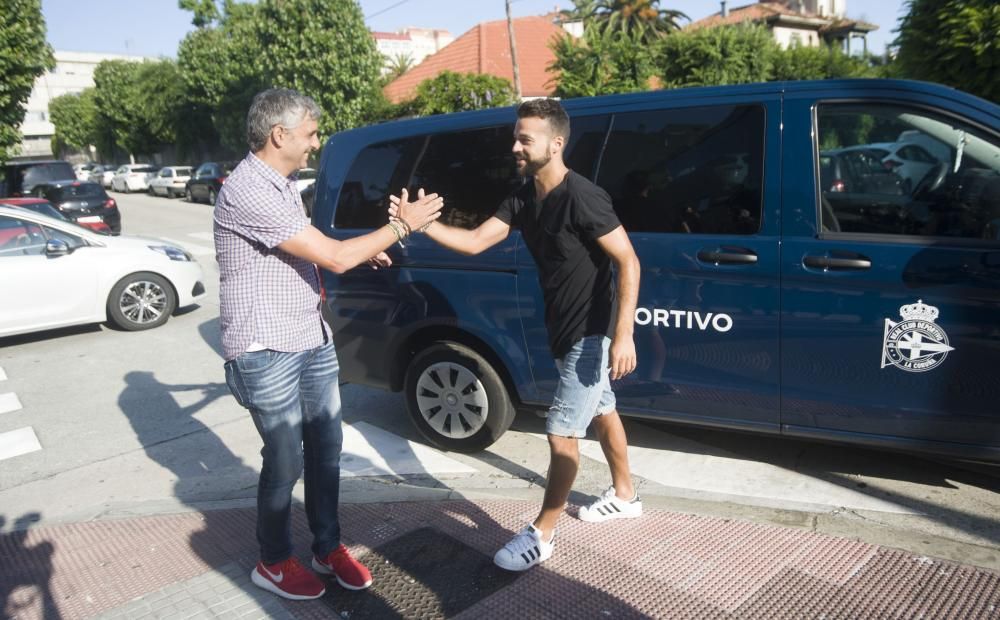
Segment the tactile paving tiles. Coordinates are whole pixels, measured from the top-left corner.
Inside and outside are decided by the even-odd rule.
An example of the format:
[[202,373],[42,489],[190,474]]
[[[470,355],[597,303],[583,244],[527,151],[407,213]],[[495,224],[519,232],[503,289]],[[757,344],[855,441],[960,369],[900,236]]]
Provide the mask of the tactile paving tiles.
[[[844,618],[1000,618],[1000,573],[802,530],[735,520],[651,510],[641,519],[595,524],[575,520],[572,509],[559,522],[555,553],[550,560],[463,609],[452,607],[448,613],[463,620],[500,618]],[[235,563],[249,571],[257,557],[252,508],[42,527],[0,536],[0,614],[20,618],[88,618],[176,582]],[[377,550],[387,552],[415,531],[431,529],[488,558],[538,512],[538,503],[505,501],[475,502],[457,501],[342,505],[340,509],[344,542],[358,558]],[[286,602],[285,606],[296,618],[329,618],[332,610],[324,601]],[[298,553],[307,559],[310,535],[301,509],[295,508],[292,531]],[[459,568],[444,561],[420,570],[446,582]],[[328,597],[353,597],[331,581]],[[408,617],[396,611],[390,617]]]

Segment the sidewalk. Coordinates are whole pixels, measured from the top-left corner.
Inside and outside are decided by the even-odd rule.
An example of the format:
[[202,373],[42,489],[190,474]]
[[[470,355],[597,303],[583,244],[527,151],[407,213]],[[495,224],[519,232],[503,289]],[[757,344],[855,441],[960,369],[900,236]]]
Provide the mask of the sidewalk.
[[[493,566],[492,553],[536,514],[535,501],[445,501],[345,504],[340,508],[344,541],[372,570],[375,585],[364,593],[347,592],[331,582],[324,599],[289,603],[254,587],[248,577],[256,559],[253,508],[237,508],[30,528],[0,536],[0,603],[12,618],[379,618],[907,618],[1000,618],[1000,573],[801,529],[653,509],[640,519],[591,525],[574,519],[575,507],[561,520],[554,557],[525,574],[509,574]],[[309,535],[302,512],[296,508],[293,533],[299,553],[308,554]]]

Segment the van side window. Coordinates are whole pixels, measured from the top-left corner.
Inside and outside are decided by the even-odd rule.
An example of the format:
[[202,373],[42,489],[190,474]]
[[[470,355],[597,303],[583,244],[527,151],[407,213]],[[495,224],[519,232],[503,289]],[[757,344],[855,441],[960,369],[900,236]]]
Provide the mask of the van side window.
[[427,137],[427,143],[418,161],[413,175],[407,185],[411,193],[422,187],[429,192],[436,192],[445,199],[441,217],[442,223],[472,230],[494,214],[501,201],[523,182],[517,173],[512,153],[513,137],[513,122],[499,126],[458,132],[434,134]]
[[417,153],[426,139],[419,137],[371,145],[362,150],[355,159],[342,185],[334,219],[334,228],[347,229],[369,229],[384,225],[388,220],[388,196],[399,191],[409,176]]
[[623,226],[630,232],[707,234],[754,234],[760,229],[761,216],[765,114],[761,106],[716,106],[710,107],[648,111],[616,114],[607,144],[601,157],[597,183],[609,193]]
[[945,115],[938,115],[925,109],[891,104],[830,103],[817,106],[817,154],[820,223],[824,233],[841,233],[945,237],[1000,241],[1000,139]]
[[589,179],[593,180],[596,162],[604,143],[607,133],[610,115],[596,115],[598,116],[571,117],[571,125],[570,138],[564,150],[564,161],[568,168]]

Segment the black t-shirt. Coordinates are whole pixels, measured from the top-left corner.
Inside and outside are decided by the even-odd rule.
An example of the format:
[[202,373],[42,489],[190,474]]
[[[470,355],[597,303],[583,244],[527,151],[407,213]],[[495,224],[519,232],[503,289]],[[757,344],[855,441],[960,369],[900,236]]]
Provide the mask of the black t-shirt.
[[557,359],[564,357],[576,342],[585,336],[610,334],[616,296],[613,284],[611,260],[595,241],[620,226],[609,196],[605,191],[577,173],[570,171],[559,185],[550,192],[540,204],[536,199],[534,181],[530,180],[501,204],[494,217],[519,229],[537,265],[546,308],[545,318],[550,348]]

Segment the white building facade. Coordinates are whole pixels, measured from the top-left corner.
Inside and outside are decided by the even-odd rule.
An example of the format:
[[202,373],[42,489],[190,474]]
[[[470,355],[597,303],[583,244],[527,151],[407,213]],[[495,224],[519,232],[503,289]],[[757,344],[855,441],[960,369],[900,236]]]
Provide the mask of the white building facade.
[[448,31],[443,30],[409,27],[393,33],[381,32],[371,32],[378,50],[386,60],[382,70],[383,75],[387,73],[397,58],[410,57],[411,66],[415,66],[421,62],[428,56],[438,52],[456,38]]
[[43,159],[52,157],[51,141],[55,131],[49,115],[49,102],[56,97],[69,93],[78,93],[94,85],[93,74],[96,67],[102,60],[127,60],[140,62],[147,59],[143,57],[85,52],[54,51],[56,65],[52,70],[36,78],[32,92],[27,103],[25,117],[21,126],[22,141],[18,151],[15,151],[15,159]]

